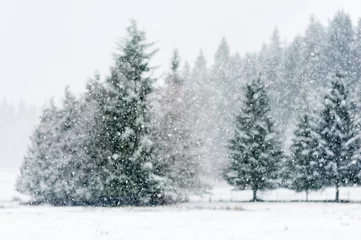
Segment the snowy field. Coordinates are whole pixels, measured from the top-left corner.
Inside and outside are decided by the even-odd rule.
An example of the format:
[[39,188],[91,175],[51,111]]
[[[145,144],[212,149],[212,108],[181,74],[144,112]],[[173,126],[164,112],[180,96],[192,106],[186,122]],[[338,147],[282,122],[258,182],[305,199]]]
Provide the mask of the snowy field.
[[206,239],[220,239],[224,240],[233,239],[265,239],[274,240],[291,239],[295,240],[346,239],[361,239],[361,204],[291,203],[235,203],[231,204],[207,203],[201,207],[194,204],[188,204],[169,207],[145,208],[91,208],[19,207],[0,209],[0,239],[58,240],[85,239],[90,240],[109,239],[113,240],[146,239],[168,240],[173,239],[185,240]]
[[[173,239],[185,240],[202,239],[220,239],[224,240],[233,239],[276,239],[309,240],[318,239],[361,239],[361,204],[309,203],[257,203],[213,202],[219,200],[248,200],[251,196],[251,192],[232,192],[226,184],[218,184],[210,195],[201,198],[193,198],[191,203],[163,207],[129,208],[95,208],[73,207],[29,206],[19,206],[15,199],[24,197],[13,190],[13,183],[17,175],[10,172],[2,172],[0,182],[0,240],[28,239],[32,240],[109,239],[113,240],[146,239],[168,240]],[[291,191],[281,190],[262,193],[260,197],[271,200],[296,200],[304,198],[304,194],[297,194]],[[360,188],[342,188],[341,193],[343,198],[361,199],[361,193]],[[334,193],[331,188],[325,191],[311,194],[310,199],[334,198]]]

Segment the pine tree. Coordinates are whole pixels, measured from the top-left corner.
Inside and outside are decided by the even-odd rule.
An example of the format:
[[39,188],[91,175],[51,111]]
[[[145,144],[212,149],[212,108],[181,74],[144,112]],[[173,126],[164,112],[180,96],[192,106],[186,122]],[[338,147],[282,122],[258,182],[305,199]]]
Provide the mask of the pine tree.
[[202,143],[200,152],[202,152],[202,157],[201,161],[203,162],[204,166],[203,170],[210,176],[216,167],[214,163],[217,161],[217,156],[215,147],[215,142],[217,131],[215,127],[216,122],[214,117],[215,115],[215,106],[212,104],[215,100],[215,88],[213,83],[210,78],[210,74],[205,57],[201,49],[200,50],[191,72],[190,81],[186,81],[186,86],[191,94],[190,99],[191,103],[190,108],[191,116],[193,124],[193,133]]
[[265,82],[264,83],[268,93],[272,110],[273,108],[272,114],[275,117],[277,117],[280,123],[285,120],[281,118],[283,110],[280,103],[283,97],[280,93],[284,91],[284,87],[282,84],[283,68],[282,64],[283,54],[283,47],[282,49],[279,33],[277,27],[273,32],[270,43],[268,45],[264,45],[259,55],[259,61],[260,69],[265,78]]
[[178,69],[180,59],[177,51],[175,49],[171,63],[171,73],[166,77],[165,84],[166,84],[160,92],[160,98],[157,109],[159,138],[162,144],[164,157],[167,164],[167,177],[173,182],[176,201],[181,201],[187,198],[189,194],[194,193],[198,194],[202,192],[204,188],[201,178],[201,168],[202,164],[201,159],[201,144],[199,138],[194,134],[192,112],[192,95],[190,90],[187,86],[179,73]]
[[274,130],[272,121],[270,117],[270,112],[269,101],[265,91],[265,88],[260,79],[253,81],[246,86],[246,94],[243,107],[237,116],[235,129],[233,138],[229,142],[229,146],[230,162],[229,167],[225,168],[224,176],[228,183],[240,190],[248,189],[252,189],[253,193],[253,201],[257,201],[257,191],[261,190],[274,189],[277,185],[277,180],[279,176],[279,169],[282,158],[282,154],[279,143],[277,140],[277,135]]
[[[325,50],[327,43],[327,39],[325,27],[318,21],[312,16],[311,16],[309,25],[307,29],[305,34],[303,48],[301,49],[302,53],[302,60],[300,73],[298,81],[300,85],[300,89],[308,93],[309,99],[313,103],[310,106],[311,110],[318,110],[321,106],[322,98],[326,92],[328,84],[326,80],[327,73],[326,54]],[[299,103],[303,103],[300,100]]]
[[119,47],[119,52],[116,56],[116,62],[111,71],[111,75],[106,79],[105,88],[105,98],[102,115],[103,117],[102,128],[103,126],[102,143],[104,147],[102,155],[106,158],[103,159],[104,171],[108,176],[105,180],[102,197],[108,202],[112,204],[130,204],[134,205],[145,204],[158,204],[164,200],[164,188],[165,180],[162,175],[161,164],[155,150],[150,127],[150,120],[148,95],[152,92],[152,85],[154,80],[149,77],[149,73],[150,69],[149,62],[154,52],[148,52],[151,45],[146,42],[145,33],[137,28],[136,23],[133,21],[127,29],[128,36]]
[[336,76],[332,82],[332,87],[325,97],[323,109],[321,113],[321,120],[319,130],[320,140],[319,138],[322,172],[323,176],[325,180],[325,184],[331,186],[335,186],[336,190],[336,195],[335,200],[339,202],[339,186],[345,186],[352,185],[356,178],[357,172],[355,157],[356,151],[359,146],[359,141],[356,137],[354,116],[353,111],[353,105],[349,98],[344,82],[344,80],[340,74],[336,74]]
[[57,180],[56,170],[54,167],[54,159],[60,157],[56,147],[57,141],[56,139],[58,130],[59,112],[58,108],[54,105],[53,101],[50,101],[49,106],[45,107],[40,118],[40,122],[34,131],[30,139],[30,145],[26,154],[22,165],[20,169],[20,175],[17,180],[16,185],[16,190],[24,194],[31,196],[38,201],[43,201],[52,202],[56,197],[53,190],[53,185]]
[[103,126],[103,116],[106,98],[104,84],[100,80],[99,74],[95,74],[93,78],[89,79],[86,85],[86,91],[81,102],[81,109],[82,115],[79,121],[79,126],[82,130],[83,134],[84,148],[85,156],[82,160],[82,170],[81,172],[84,176],[79,184],[87,187],[88,203],[92,205],[101,205],[105,203],[104,199],[102,199],[105,184],[109,175],[105,167],[108,152],[104,150],[107,149],[107,141],[105,141],[108,134]]
[[280,83],[282,87],[282,97],[279,101],[279,106],[282,110],[283,121],[285,125],[289,125],[288,121],[292,119],[296,109],[296,101],[300,92],[301,83],[299,82],[300,76],[302,73],[302,64],[303,60],[302,58],[301,49],[303,49],[304,45],[303,39],[300,37],[296,37],[294,41],[286,48],[283,61],[283,70],[281,78]]
[[307,99],[303,102],[306,106],[305,111],[301,111],[299,115],[298,122],[294,135],[293,142],[291,146],[291,155],[287,170],[290,180],[290,188],[296,190],[297,192],[306,191],[306,201],[308,201],[308,195],[309,191],[322,189],[323,185],[322,177],[319,171],[319,167],[318,136],[316,130],[316,125],[315,118],[307,105]]
[[259,58],[258,54],[254,53],[253,54],[247,53],[249,54],[246,54],[242,62],[243,62],[242,69],[241,78],[241,82],[245,83],[254,76],[258,74],[259,70]]
[[339,11],[332,20],[329,25],[327,35],[327,44],[325,49],[326,53],[327,71],[328,72],[336,71],[342,74],[344,77],[345,84],[348,85],[355,82],[355,72],[353,68],[354,57],[354,53],[352,50],[352,44],[354,40],[354,34],[351,19],[349,15],[342,11]]
[[214,162],[212,164],[219,167],[226,158],[227,158],[225,148],[227,141],[231,136],[232,130],[232,124],[233,114],[232,110],[233,87],[230,76],[231,70],[231,59],[229,46],[225,38],[223,38],[215,54],[214,61],[211,71],[210,79],[212,87],[212,92],[210,100],[210,112],[213,120],[214,120],[213,124],[215,131],[213,141]]
[[82,205],[91,199],[90,192],[88,186],[85,182],[89,177],[84,169],[87,168],[86,161],[87,155],[85,150],[87,142],[87,133],[83,126],[84,122],[82,120],[84,112],[81,100],[77,99],[70,91],[68,86],[65,90],[65,94],[62,106],[59,110],[59,127],[57,135],[59,143],[57,147],[59,149],[60,155],[58,159],[54,159],[53,166],[56,170],[57,182],[53,185],[53,189],[56,194],[59,203],[67,205]]

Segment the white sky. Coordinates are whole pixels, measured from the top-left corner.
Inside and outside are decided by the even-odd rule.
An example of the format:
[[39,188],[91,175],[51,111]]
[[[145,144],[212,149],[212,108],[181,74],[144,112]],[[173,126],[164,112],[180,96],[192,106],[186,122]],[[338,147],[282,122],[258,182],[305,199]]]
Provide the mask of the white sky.
[[149,40],[156,41],[160,50],[155,60],[157,64],[167,67],[173,48],[177,47],[183,59],[193,62],[201,47],[208,59],[211,59],[222,37],[226,37],[233,51],[239,51],[241,54],[259,49],[262,43],[268,40],[275,26],[279,28],[282,40],[291,40],[295,35],[303,33],[312,13],[325,24],[339,9],[343,9],[351,15],[355,24],[361,13],[361,0],[150,0],[51,0],[0,0],[0,99],[5,98],[14,103],[22,99],[29,103],[41,105],[52,96],[62,96],[65,84],[70,84],[72,90],[78,92],[83,90],[86,79],[92,76],[96,69],[103,75],[107,73],[112,59],[111,54],[114,50],[116,41],[123,37],[130,18],[136,19],[140,27],[146,30]]

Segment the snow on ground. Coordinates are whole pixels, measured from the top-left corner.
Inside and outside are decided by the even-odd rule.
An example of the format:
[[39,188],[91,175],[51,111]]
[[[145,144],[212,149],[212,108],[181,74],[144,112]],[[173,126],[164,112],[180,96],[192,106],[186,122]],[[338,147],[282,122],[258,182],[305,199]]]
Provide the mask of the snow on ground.
[[102,208],[62,207],[21,207],[0,209],[0,239],[13,240],[17,239],[42,240],[65,240],[76,239],[99,240],[104,239],[115,240],[144,239],[171,240],[220,239],[224,240],[237,239],[263,239],[276,240],[290,239],[294,240],[347,239],[359,239],[361,235],[361,205],[355,204],[307,203],[235,203],[229,204],[229,210],[224,209],[214,210],[208,208],[212,205],[218,207],[225,203],[207,203],[204,209],[191,208],[192,204],[186,204],[168,207],[144,208]]
[[[294,240],[347,239],[359,239],[361,235],[361,204],[311,203],[257,203],[215,202],[220,200],[224,201],[235,200],[249,200],[252,192],[232,192],[230,186],[220,182],[212,191],[212,195],[208,195],[202,198],[192,198],[193,202],[174,206],[134,208],[121,207],[117,208],[63,207],[39,206],[20,206],[14,201],[14,197],[23,197],[13,190],[16,172],[2,171],[0,175],[0,239],[13,240],[23,239],[32,240],[65,240],[76,239],[97,240],[101,239],[118,240],[141,239],[173,240],[218,239],[224,240],[233,239],[263,239],[276,240],[290,239]],[[296,200],[305,198],[303,193],[299,194],[283,189],[261,193],[260,198],[274,200]],[[341,188],[341,196],[346,199],[350,197],[353,201],[361,199],[361,188]],[[334,189],[328,189],[322,192],[310,194],[310,199],[334,198]]]
[[[252,199],[252,191],[233,191],[233,187],[224,182],[219,182],[221,183],[216,183],[210,193],[202,197],[193,197],[192,200],[195,201],[210,201],[214,202],[221,201],[246,201]],[[258,193],[258,197],[263,200],[284,201],[296,200],[297,201],[304,201],[306,197],[305,192],[298,193],[294,191],[282,188],[277,190],[267,191],[261,191]],[[340,198],[344,200],[361,201],[361,187],[340,187]],[[321,191],[313,192],[309,192],[309,200],[335,200],[335,188],[327,188]]]

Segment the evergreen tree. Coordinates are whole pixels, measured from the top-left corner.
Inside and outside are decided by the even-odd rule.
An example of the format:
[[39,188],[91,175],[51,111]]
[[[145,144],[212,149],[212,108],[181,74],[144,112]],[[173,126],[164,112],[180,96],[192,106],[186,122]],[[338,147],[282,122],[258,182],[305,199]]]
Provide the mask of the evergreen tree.
[[88,169],[93,167],[92,162],[88,161],[88,155],[89,139],[91,136],[88,131],[94,130],[96,128],[87,129],[94,118],[89,116],[91,113],[84,103],[82,99],[77,99],[70,91],[68,87],[65,90],[65,95],[62,106],[59,111],[60,115],[58,136],[60,156],[57,160],[56,171],[58,182],[52,187],[57,193],[58,199],[62,204],[71,205],[84,205],[94,201],[94,197],[92,194],[92,186],[97,182],[94,175]]
[[268,45],[264,45],[259,55],[259,61],[260,69],[265,78],[265,86],[269,95],[270,103],[273,110],[272,113],[279,123],[282,123],[285,119],[281,118],[283,110],[280,103],[283,99],[283,95],[281,94],[284,90],[284,86],[282,84],[283,68],[282,64],[283,56],[283,47],[282,49],[279,33],[277,27],[273,32],[270,43]]
[[148,95],[152,92],[152,85],[154,81],[149,76],[150,67],[149,62],[154,52],[148,52],[151,45],[146,42],[145,33],[137,28],[136,23],[133,21],[127,29],[128,36],[119,47],[119,52],[116,56],[116,61],[115,65],[111,70],[111,74],[106,80],[104,93],[105,97],[102,115],[103,119],[102,125],[103,129],[101,138],[104,149],[102,154],[105,158],[103,160],[104,171],[108,176],[105,180],[102,195],[106,202],[120,204],[131,204],[135,205],[144,204],[159,204],[165,199],[164,192],[164,187],[165,181],[161,167],[160,158],[156,155],[155,146],[153,142],[150,126],[150,120]]
[[319,171],[319,167],[318,136],[317,137],[315,117],[311,113],[307,105],[308,105],[306,101],[303,102],[307,106],[305,110],[300,113],[291,148],[291,155],[287,170],[290,180],[290,188],[296,190],[297,192],[306,191],[306,201],[308,201],[308,195],[309,191],[322,189],[323,185],[322,177]]
[[327,71],[328,72],[336,71],[342,74],[344,77],[345,84],[348,85],[355,82],[355,71],[353,68],[354,57],[354,53],[352,50],[352,44],[354,40],[354,34],[351,19],[349,15],[342,11],[339,11],[332,20],[329,25],[327,35],[327,44],[325,49],[326,53]]
[[301,89],[300,90],[301,85],[299,81],[300,77],[302,73],[302,62],[303,62],[301,50],[304,46],[303,38],[297,36],[294,41],[286,48],[283,61],[283,67],[284,71],[282,72],[283,76],[279,76],[281,77],[280,83],[283,88],[282,91],[282,97],[279,101],[279,107],[282,109],[283,123],[289,126],[289,122],[292,118],[295,112],[296,106],[296,102]]
[[179,63],[179,56],[177,51],[175,51],[171,63],[171,72],[167,77],[165,82],[166,84],[160,93],[161,97],[157,109],[157,113],[159,119],[157,122],[159,135],[159,139],[163,148],[163,152],[167,165],[167,176],[173,183],[176,201],[181,201],[187,198],[190,193],[194,193],[199,194],[204,188],[201,178],[201,144],[198,137],[194,134],[192,112],[192,104],[191,91],[185,84],[178,71]]
[[339,202],[339,187],[344,186],[351,185],[355,182],[356,176],[360,170],[356,168],[355,154],[359,146],[359,141],[356,136],[355,127],[355,120],[353,112],[353,105],[349,98],[348,93],[345,87],[344,80],[340,74],[336,74],[336,76],[332,82],[332,88],[325,97],[324,107],[321,113],[321,120],[319,130],[320,139],[319,140],[321,160],[320,164],[322,168],[322,173],[325,180],[325,184],[331,186],[335,186],[336,190],[336,195],[335,200]]
[[[300,83],[300,88],[305,92],[307,92],[309,97],[308,100],[313,102],[310,104],[311,110],[315,110],[321,107],[322,98],[327,90],[328,84],[325,80],[327,75],[326,53],[325,51],[327,40],[326,31],[323,25],[312,16],[311,16],[309,25],[307,29],[305,34],[303,48],[301,49],[302,53],[302,57],[301,68],[298,82]],[[302,100],[300,98],[298,102],[302,104]]]
[[245,83],[254,76],[258,74],[259,70],[259,58],[258,54],[254,53],[253,54],[247,53],[249,54],[246,54],[242,62],[243,62],[241,70],[241,82]]
[[100,205],[104,204],[104,199],[102,199],[105,184],[108,178],[108,173],[105,167],[108,152],[104,150],[107,149],[107,141],[105,141],[108,134],[103,126],[104,117],[103,116],[106,98],[104,84],[100,80],[99,74],[95,74],[94,78],[89,79],[86,85],[86,91],[82,99],[81,108],[82,115],[78,126],[81,128],[84,135],[83,141],[85,156],[82,160],[82,169],[81,173],[85,175],[80,183],[86,187],[89,198],[88,203],[94,205]]
[[253,201],[257,201],[257,191],[261,190],[274,189],[277,185],[277,181],[279,176],[280,164],[282,160],[282,154],[279,143],[277,140],[277,135],[274,131],[272,122],[270,116],[269,100],[266,94],[264,86],[259,79],[253,81],[246,86],[246,94],[243,107],[237,116],[234,134],[229,143],[230,165],[225,169],[224,176],[228,183],[241,190],[248,189],[252,189],[253,193]]
[[214,65],[212,66],[210,78],[212,87],[212,91],[210,101],[210,112],[213,119],[213,126],[215,131],[213,141],[214,162],[212,164],[219,167],[227,157],[226,150],[227,139],[231,138],[232,128],[232,121],[233,117],[232,100],[233,96],[232,91],[234,87],[231,81],[230,75],[231,71],[231,59],[229,46],[225,38],[223,38],[215,54],[214,61]]
[[16,185],[16,190],[24,194],[31,196],[35,199],[41,201],[45,201],[52,202],[56,197],[53,190],[53,185],[57,180],[57,176],[54,167],[54,158],[58,158],[59,154],[56,150],[58,126],[59,115],[59,111],[54,104],[52,100],[49,105],[50,106],[45,107],[40,118],[40,122],[32,134],[30,145],[26,154],[22,165],[20,169],[20,175],[17,180]]
[[190,108],[191,116],[193,124],[193,133],[202,143],[200,152],[202,156],[201,160],[204,165],[204,170],[206,174],[211,175],[216,167],[214,163],[217,161],[217,152],[214,148],[217,131],[214,126],[217,124],[213,116],[215,116],[215,106],[211,103],[215,103],[215,88],[214,84],[210,79],[210,74],[205,57],[203,54],[202,50],[200,50],[191,72],[190,81],[186,81],[186,86],[191,94],[190,99],[191,103]]
[[84,184],[84,178],[90,178],[84,171],[84,167],[88,167],[84,161],[86,154],[84,151],[86,142],[85,140],[86,136],[84,130],[79,123],[82,116],[81,106],[79,102],[67,87],[65,93],[65,97],[61,108],[56,108],[52,101],[49,107],[44,110],[41,121],[32,138],[31,145],[25,159],[17,185],[17,189],[32,196],[36,201],[47,202],[56,205],[65,205],[84,204],[90,200],[88,186]]

